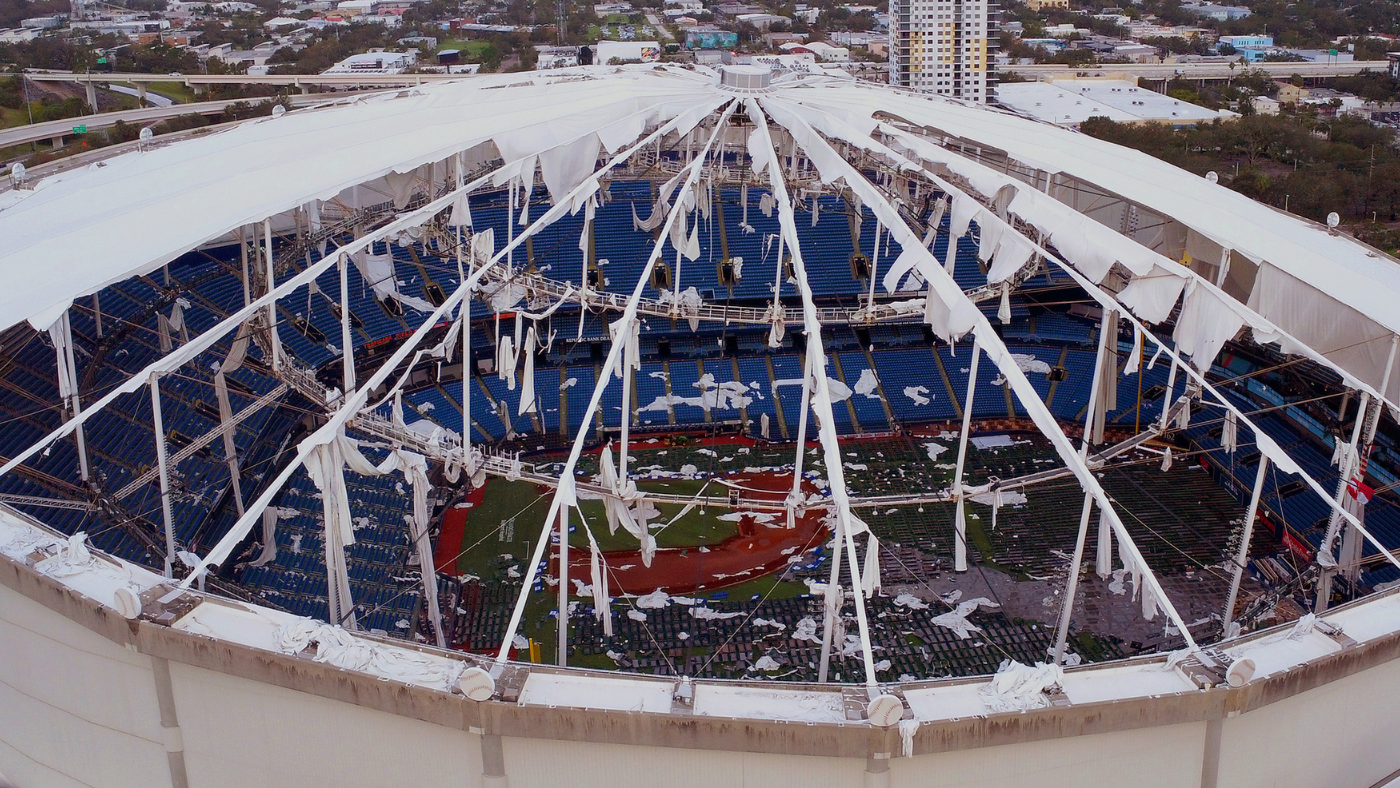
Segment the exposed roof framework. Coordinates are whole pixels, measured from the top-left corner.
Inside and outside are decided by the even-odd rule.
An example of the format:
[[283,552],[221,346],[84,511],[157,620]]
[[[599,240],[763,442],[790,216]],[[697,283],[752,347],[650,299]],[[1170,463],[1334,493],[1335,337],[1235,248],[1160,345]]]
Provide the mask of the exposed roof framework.
[[[757,179],[774,197],[781,230],[775,277],[780,277],[786,248],[800,298],[794,312],[806,337],[802,435],[811,415],[826,461],[838,555],[828,589],[823,668],[842,595],[840,553],[855,597],[867,684],[877,683],[862,598],[872,592],[872,567],[858,562],[855,537],[867,533],[844,482],[818,311],[798,241],[792,184],[827,189],[868,210],[903,251],[880,272],[886,306],[904,298],[943,343],[966,342],[991,361],[1086,494],[1077,555],[1081,555],[1090,511],[1098,507],[1141,589],[1145,616],[1161,609],[1194,650],[1191,633],[1135,545],[1089,463],[1090,434],[1104,402],[1091,400],[1083,443],[1075,447],[970,295],[966,294],[930,246],[945,214],[955,239],[976,231],[991,293],[1006,299],[1019,282],[1045,265],[1063,268],[1104,310],[1107,321],[1126,320],[1211,402],[1254,431],[1259,450],[1281,471],[1296,474],[1334,509],[1333,528],[1348,523],[1400,565],[1353,515],[1202,376],[1222,347],[1248,329],[1254,341],[1327,364],[1361,395],[1372,435],[1381,404],[1394,406],[1400,375],[1392,375],[1399,319],[1400,274],[1393,261],[1351,241],[1132,152],[1007,114],[829,77],[787,76],[771,80],[687,69],[623,67],[464,82],[412,91],[347,107],[297,112],[44,181],[0,215],[0,261],[13,282],[0,305],[0,326],[27,320],[54,335],[61,375],[75,376],[64,314],[73,301],[134,275],[150,272],[200,244],[251,230],[270,240],[274,225],[318,227],[329,202],[351,211],[388,203],[401,213],[280,282],[269,254],[260,297],[83,408],[71,382],[73,419],[0,468],[6,474],[63,436],[118,398],[151,387],[159,415],[158,381],[250,324],[283,380],[313,390],[317,385],[278,351],[275,304],[346,268],[377,241],[426,232],[455,252],[464,280],[367,379],[356,381],[347,321],[343,386],[328,399],[324,422],[182,584],[227,560],[294,472],[303,465],[326,493],[327,531],[347,540],[343,468],[369,473],[346,429],[369,429],[418,359],[451,354],[449,342],[470,342],[463,304],[481,294],[498,313],[513,309],[526,292],[512,289],[515,250],[567,214],[585,214],[584,239],[608,179],[663,142],[678,153],[651,220],[659,233],[629,298],[597,300],[613,315],[612,342],[582,423],[592,423],[611,378],[638,366],[638,316],[652,268],[665,258],[691,259],[698,197],[730,176]],[[1213,279],[1075,211],[1048,190],[998,171],[944,143],[948,137],[979,140],[1048,175],[1063,173],[1173,217],[1220,254]],[[504,661],[553,528],[567,534],[567,512],[578,504],[574,472],[589,435],[581,429],[574,436],[498,660]],[[391,418],[384,433],[432,460],[471,473],[519,473],[483,456],[467,435],[410,439]],[[627,509],[641,499],[627,470],[627,418],[623,417],[620,467],[602,473],[605,499],[646,551],[650,533]],[[469,194],[505,187],[510,193],[510,234],[470,233]],[[343,563],[329,575],[334,622],[353,626]],[[554,204],[536,218],[516,198],[531,191],[539,174]],[[798,438],[790,512],[808,507],[796,487],[805,444]],[[116,187],[133,199],[99,203],[84,196]],[[442,345],[425,345],[434,327],[455,319]],[[556,293],[554,307],[597,295],[584,291]],[[952,497],[961,500],[965,427]],[[38,261],[59,261],[64,280],[54,283]],[[1170,344],[1150,329],[1175,317]],[[775,332],[788,317],[775,297]],[[925,194],[942,196],[926,214],[920,206]],[[672,298],[673,315],[685,315],[680,298]]]

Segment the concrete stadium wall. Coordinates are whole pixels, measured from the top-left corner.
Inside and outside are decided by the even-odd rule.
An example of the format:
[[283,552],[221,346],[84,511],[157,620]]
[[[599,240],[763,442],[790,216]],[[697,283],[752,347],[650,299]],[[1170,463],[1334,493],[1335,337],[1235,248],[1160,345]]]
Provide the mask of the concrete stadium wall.
[[901,758],[899,733],[859,723],[836,725],[477,703],[447,693],[385,681],[305,659],[260,651],[142,621],[131,621],[26,567],[0,558],[0,775],[18,788],[336,785],[341,788],[412,784],[492,788],[567,785],[573,788],[854,786],[928,788],[939,786],[1077,786],[1110,782],[1161,788],[1318,785],[1370,788],[1400,767],[1396,708],[1400,701],[1400,636],[1377,641],[1245,687],[923,724],[914,740],[916,757]]

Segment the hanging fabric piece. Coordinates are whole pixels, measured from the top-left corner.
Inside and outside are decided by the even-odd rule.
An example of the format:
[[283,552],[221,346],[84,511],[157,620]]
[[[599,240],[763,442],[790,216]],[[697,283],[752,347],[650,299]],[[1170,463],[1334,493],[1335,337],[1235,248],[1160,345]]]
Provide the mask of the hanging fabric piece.
[[[599,462],[599,485],[609,490],[615,489],[617,481],[616,469],[613,463],[611,441],[600,451]],[[615,535],[622,518],[611,497],[605,497],[605,513],[610,535]]]
[[959,244],[970,228],[971,222],[981,208],[980,204],[968,197],[957,196],[952,200],[949,233],[949,239],[944,266],[949,276],[953,276],[955,271],[957,253]]
[[530,211],[531,196],[533,191],[533,170],[529,175],[529,186],[524,186],[524,177],[522,174],[522,186],[520,192],[521,209],[518,221],[518,225],[525,226],[530,223],[529,215]]
[[1142,578],[1148,571],[1133,558],[1125,543],[1120,540],[1119,545],[1119,558],[1131,579],[1132,587],[1132,599],[1141,601],[1142,616],[1147,620],[1154,620],[1157,610],[1157,600],[1147,585],[1142,582]]
[[344,550],[355,541],[344,471],[346,465],[361,475],[378,475],[379,470],[359,453],[357,442],[347,437],[343,431],[327,442],[314,446],[308,453],[304,464],[308,475],[322,493],[325,525],[325,547],[328,587],[328,601],[331,623],[353,630],[357,628]]
[[458,196],[454,199],[447,223],[449,227],[464,227],[469,228],[474,227],[470,207],[469,194],[464,190],[459,190]]
[[1012,320],[1012,314],[1010,300],[1010,287],[1009,283],[1003,283],[998,314],[998,320],[1004,325],[1010,324]]
[[[320,213],[320,200],[311,200],[306,206],[305,210],[308,222],[308,231],[311,236],[315,237],[319,235],[323,229],[323,225]],[[318,256],[324,259],[327,244],[326,240],[323,238],[317,241]]]
[[613,459],[612,445],[610,441],[600,452],[599,463],[599,485],[613,492],[609,495],[604,495],[605,512],[611,533],[615,533],[619,526],[638,539],[644,565],[649,568],[657,548],[655,538],[648,530],[645,519],[639,523],[630,504],[641,501],[634,481],[620,480]]
[[985,210],[980,212],[977,217],[977,222],[979,230],[979,244],[978,259],[985,264],[991,263],[1001,242],[1002,235],[1007,230],[1006,226]]
[[1096,572],[1101,579],[1106,579],[1111,576],[1113,569],[1113,536],[1111,528],[1111,524],[1101,510],[1098,515],[1098,525],[1097,544],[1095,564]]
[[785,333],[785,319],[784,310],[780,302],[776,298],[767,305],[764,318],[770,325],[768,340],[768,347],[775,349],[781,348]]
[[396,209],[401,211],[408,205],[413,192],[416,179],[416,172],[411,169],[408,173],[392,172],[385,175],[385,183],[389,191]]
[[1238,425],[1237,418],[1234,411],[1227,411],[1225,419],[1222,426],[1221,443],[1222,448],[1229,454],[1234,454],[1237,448]]
[[521,377],[522,385],[518,413],[521,415],[538,412],[534,388],[534,367],[537,344],[536,331],[533,322],[528,329],[522,351],[523,361],[523,371]]
[[760,433],[762,438],[766,440],[771,439],[770,430],[770,419],[768,413],[762,413],[760,421]]
[[1126,376],[1138,373],[1143,352],[1143,347],[1144,337],[1141,327],[1135,322],[1133,323],[1134,335],[1134,343],[1128,360],[1125,366],[1122,374]]
[[437,309],[434,305],[421,298],[400,293],[398,289],[397,275],[392,254],[376,254],[366,250],[351,256],[365,283],[369,284],[377,300],[383,301],[391,298],[418,311],[430,313]]
[[862,589],[867,599],[872,598],[875,591],[881,587],[879,555],[879,542],[872,531],[868,536],[867,547],[864,559],[862,573]]
[[489,227],[472,235],[470,243],[470,265],[472,269],[487,264],[495,253],[494,234],[494,229]]
[[699,224],[698,222],[693,225],[688,239],[686,242],[683,254],[689,260],[696,260],[700,256],[701,251],[698,234]]
[[1095,405],[1091,420],[1091,443],[1100,445],[1103,441],[1107,414],[1117,409],[1116,399],[1118,386],[1117,375],[1117,338],[1119,317],[1116,311],[1106,310],[1100,328],[1099,344],[1096,361],[1099,366],[1093,379],[1097,382],[1097,395],[1093,397]]
[[994,260],[988,269],[988,281],[993,284],[1009,281],[1027,265],[1035,254],[1035,249],[1032,243],[1018,233],[1011,226],[1006,226],[998,242]]
[[[517,434],[514,428],[514,422],[511,415],[509,404],[503,398],[496,402],[497,408],[497,415],[506,428],[506,436],[507,440],[514,440]],[[515,471],[514,478],[509,479],[512,481],[518,480],[519,476],[519,471]]]
[[515,390],[516,384],[516,356],[515,349],[511,336],[502,336],[499,342],[496,363],[498,378],[507,381],[508,390]]
[[[595,195],[585,203],[585,216],[583,226],[580,234],[579,247],[580,251],[584,253],[586,263],[590,249],[590,241],[597,204],[597,199]],[[633,210],[634,222],[634,229],[636,223],[635,206]],[[567,294],[560,301],[566,300]]]
[[636,212],[635,201],[632,205],[633,231],[650,232],[661,226],[670,210],[667,199],[674,186],[674,178],[669,188],[663,186],[659,191],[657,200],[653,205],[649,217],[645,220],[640,219]]
[[1173,459],[1172,447],[1169,445],[1165,447],[1163,454],[1163,459],[1161,465],[1161,469],[1164,473],[1172,467]]
[[189,337],[188,328],[184,316],[184,310],[191,307],[191,303],[187,300],[183,298],[177,298],[172,306],[168,323],[170,330],[179,332],[181,343],[185,344],[189,342]]
[[774,199],[771,193],[766,192],[761,195],[759,206],[760,210],[766,218],[771,218],[776,204]]
[[817,226],[820,213],[820,208],[819,195],[813,194],[811,198],[812,203],[811,212],[812,216],[811,221],[811,226],[813,227]]
[[613,633],[610,605],[607,583],[607,576],[605,560],[590,532],[590,577],[593,597],[595,618],[602,622],[605,636],[610,638]]
[[219,413],[225,460],[229,469],[236,508],[241,517],[244,513],[244,505],[241,493],[240,474],[236,448],[236,428],[232,422],[233,417],[226,377],[242,367],[251,338],[252,326],[250,322],[246,322],[241,325],[228,354],[215,373],[214,384]]
[[1149,370],[1153,369],[1157,361],[1165,351],[1165,345],[1159,345],[1153,357],[1149,361],[1146,368]]
[[748,227],[748,187],[747,183],[742,183],[740,191],[741,221],[741,226]]
[[400,429],[407,427],[403,416],[402,393],[400,390],[393,393],[393,400],[391,408],[391,422]]
[[935,203],[932,212],[929,217],[928,225],[930,232],[931,239],[927,245],[930,249],[938,233],[942,226],[942,221],[946,214],[949,206],[949,199],[947,195],[943,195]]
[[1186,292],[1173,335],[1177,352],[1189,355],[1192,366],[1200,373],[1206,373],[1226,342],[1236,336],[1244,325],[1244,320],[1219,294],[1193,280],[1186,286]]
[[1334,467],[1345,468],[1349,467],[1349,460],[1351,453],[1350,445],[1342,440],[1336,440],[1334,443],[1334,450],[1330,460],[1330,465]]
[[890,265],[885,272],[881,281],[886,292],[896,292],[905,276],[913,270],[920,260],[920,256],[911,249],[905,249]]
[[431,486],[428,479],[426,458],[420,454],[396,447],[377,468],[378,473],[386,475],[400,470],[410,485],[414,512],[409,518],[410,540],[415,546],[423,585],[425,606],[434,631],[437,644],[441,649],[446,647],[438,596],[437,578],[429,529],[430,524],[427,497]]
[[277,548],[275,536],[276,524],[279,517],[279,511],[277,507],[270,506],[263,510],[262,521],[262,551],[257,559],[249,563],[249,566],[260,567],[274,560],[277,555]]

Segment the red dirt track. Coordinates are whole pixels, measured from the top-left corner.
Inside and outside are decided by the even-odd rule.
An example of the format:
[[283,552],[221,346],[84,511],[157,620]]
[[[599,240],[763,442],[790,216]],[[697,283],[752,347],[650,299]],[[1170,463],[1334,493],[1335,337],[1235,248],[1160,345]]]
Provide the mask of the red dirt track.
[[[604,552],[608,573],[609,594],[645,594],[660,589],[672,594],[683,594],[702,589],[714,589],[763,577],[786,567],[790,558],[823,543],[828,531],[821,521],[827,510],[818,507],[797,518],[794,529],[786,529],[786,517],[778,512],[769,526],[758,522],[751,516],[744,516],[738,523],[738,533],[703,552],[696,547],[657,549],[650,567],[643,565],[640,550]],[[745,488],[744,496],[751,499],[784,500],[791,488],[792,476],[768,473],[727,475],[724,480]],[[569,576],[590,583],[590,554],[588,549],[570,546]],[[549,572],[557,578],[557,550],[551,557]],[[817,490],[804,479],[803,492],[808,496]]]
[[[446,511],[443,518],[435,556],[435,567],[438,572],[457,576],[457,558],[463,547],[467,519],[470,508],[454,506]],[[466,501],[474,507],[481,504],[484,498],[484,486],[470,490],[467,494]]]

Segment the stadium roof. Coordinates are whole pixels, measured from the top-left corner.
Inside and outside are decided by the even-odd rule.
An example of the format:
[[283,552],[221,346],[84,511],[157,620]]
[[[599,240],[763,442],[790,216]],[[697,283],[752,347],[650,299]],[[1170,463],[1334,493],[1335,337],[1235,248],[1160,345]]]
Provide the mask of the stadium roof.
[[[207,137],[115,158],[40,181],[0,213],[0,265],[8,284],[0,300],[0,327],[27,319],[42,329],[73,301],[115,282],[156,269],[186,252],[267,217],[336,196],[361,183],[433,163],[492,142],[501,153],[541,154],[546,181],[565,144],[595,132],[608,151],[637,135],[645,124],[689,112],[704,115],[732,96],[710,70],[666,67],[599,68],[485,77],[398,92],[247,123]],[[1283,213],[1138,152],[1000,111],[829,76],[779,76],[758,98],[776,110],[775,120],[802,119],[822,133],[877,152],[893,153],[871,135],[880,119],[897,120],[1004,151],[1025,165],[1075,177],[1187,225],[1200,246],[1233,251],[1231,273],[1220,282],[1227,292],[1372,387],[1381,386],[1393,336],[1400,331],[1400,271],[1395,261],[1323,227]],[[979,173],[975,162],[947,149],[924,145],[918,154],[965,176]],[[1160,266],[1166,259],[1110,232],[1118,261],[1128,255]],[[1050,209],[1048,223],[1081,228],[1082,216]],[[1396,402],[1400,375],[1393,375],[1385,399]],[[1031,203],[1034,190],[1017,180],[1010,184]]]
[[[0,265],[12,285],[0,299],[0,325],[53,325],[62,393],[77,378],[65,312],[76,298],[157,267],[231,232],[299,209],[310,222],[320,201],[336,199],[353,208],[391,204],[400,212],[284,280],[103,395],[50,435],[5,462],[0,474],[10,471],[120,397],[159,380],[268,311],[276,324],[276,301],[310,285],[340,261],[451,212],[442,228],[470,224],[467,197],[476,189],[509,186],[509,218],[519,194],[532,194],[538,169],[554,205],[513,222],[504,248],[487,228],[470,237],[470,275],[358,382],[347,311],[343,313],[345,388],[326,397],[326,418],[185,579],[184,587],[229,558],[294,472],[304,467],[324,494],[326,533],[353,543],[343,468],[362,459],[346,432],[382,390],[397,391],[424,355],[449,356],[445,345],[429,349],[426,338],[528,239],[570,212],[585,211],[584,241],[601,191],[614,169],[667,143],[677,154],[653,170],[668,178],[643,229],[657,231],[648,260],[629,297],[610,291],[607,309],[614,337],[580,424],[594,424],[610,377],[640,367],[640,301],[657,261],[670,250],[696,260],[698,221],[690,217],[736,157],[746,165],[742,180],[765,188],[791,259],[809,371],[827,368],[822,326],[799,241],[794,208],[812,189],[834,191],[870,212],[901,250],[875,276],[890,294],[906,290],[934,334],[949,344],[975,336],[972,366],[983,352],[1086,493],[1098,506],[1151,619],[1159,605],[1194,651],[1196,642],[1142,557],[1082,449],[1075,446],[990,323],[930,247],[946,216],[951,235],[961,239],[976,225],[980,259],[1009,316],[1010,290],[1045,265],[1061,267],[1102,307],[1116,337],[1117,312],[1194,384],[1254,434],[1256,448],[1283,473],[1295,473],[1400,568],[1400,562],[1273,440],[1202,376],[1224,345],[1247,327],[1255,339],[1335,365],[1349,386],[1366,391],[1390,376],[1400,315],[1393,306],[1400,279],[1392,260],[1316,225],[1277,212],[1149,157],[1021,116],[829,76],[659,66],[585,69],[470,80],[264,119],[199,139],[128,155],[45,181],[0,213]],[[1179,224],[1187,252],[1220,268],[1180,264],[1065,204],[1053,173]],[[829,478],[838,545],[844,540],[852,589],[879,573],[857,567],[855,535],[870,531],[852,512],[827,376],[815,373],[803,386]],[[505,661],[558,514],[578,504],[578,461],[594,431],[577,429],[568,460],[548,483],[554,493],[498,659]],[[467,430],[456,445],[436,433],[420,442],[434,461],[475,472],[486,466]],[[603,498],[622,504],[638,495],[611,467],[610,452],[601,455]],[[856,605],[867,684],[877,683],[864,606]],[[341,621],[336,583],[350,600],[345,568],[328,562],[332,620]],[[269,368],[291,380],[298,375],[279,362],[277,332],[271,331]],[[507,286],[505,300],[490,299],[497,314],[513,309],[525,294]],[[1175,316],[1172,346],[1144,328]],[[412,190],[425,183],[429,201],[410,208]],[[643,526],[636,531],[644,553],[656,540]],[[1100,339],[1099,370],[1117,375],[1105,352]],[[1091,395],[1088,413],[1106,411],[1106,399]],[[472,322],[464,308],[456,313],[464,336]],[[808,444],[796,442],[795,479]],[[833,581],[826,593],[832,610],[841,587]],[[502,336],[503,357],[516,358],[508,336]],[[803,192],[789,184],[801,172]]]

